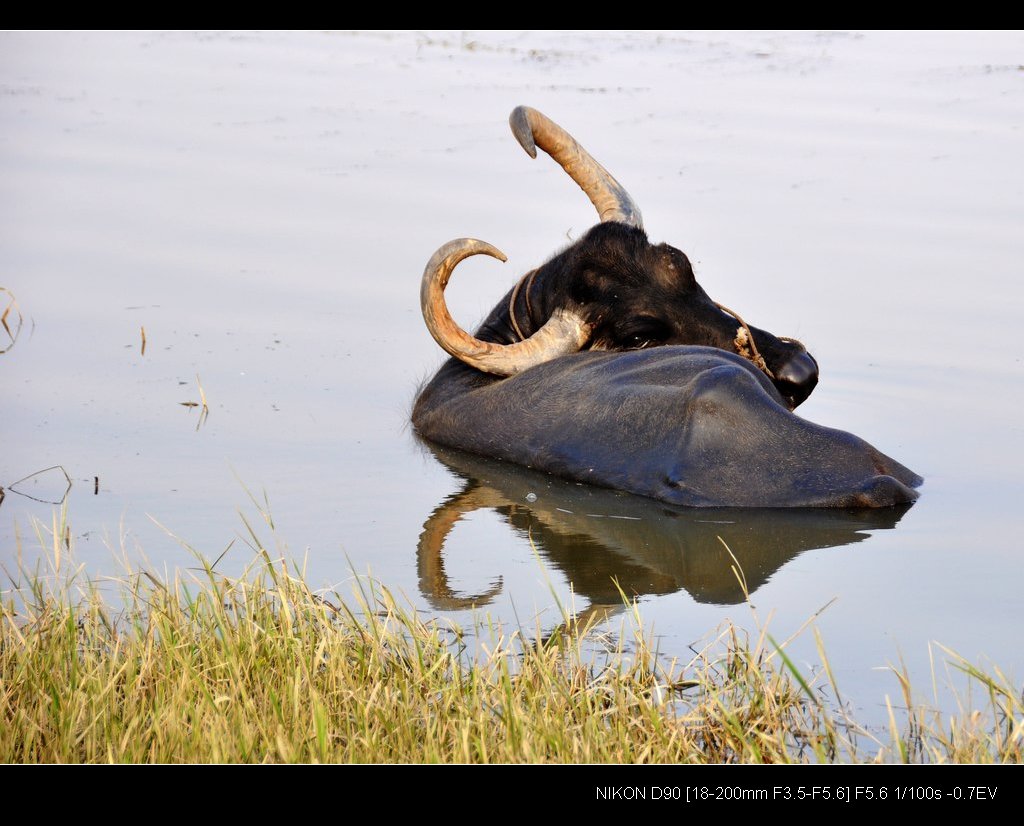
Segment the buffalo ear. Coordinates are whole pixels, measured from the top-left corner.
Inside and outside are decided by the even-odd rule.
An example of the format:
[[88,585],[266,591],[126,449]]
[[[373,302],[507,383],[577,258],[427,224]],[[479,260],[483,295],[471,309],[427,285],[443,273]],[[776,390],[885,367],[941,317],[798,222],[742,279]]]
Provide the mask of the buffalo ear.
[[667,244],[661,244],[654,248],[656,252],[654,270],[658,281],[664,285],[674,290],[691,288],[696,285],[696,281],[692,266],[687,256],[681,251]]

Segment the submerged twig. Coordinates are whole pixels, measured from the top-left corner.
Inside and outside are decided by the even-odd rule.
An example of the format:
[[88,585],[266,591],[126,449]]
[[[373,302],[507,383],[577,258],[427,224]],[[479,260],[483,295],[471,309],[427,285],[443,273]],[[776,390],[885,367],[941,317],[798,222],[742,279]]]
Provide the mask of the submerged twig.
[[209,415],[209,409],[203,387],[199,376],[197,373],[196,377],[200,395],[201,403],[201,409],[199,419],[197,423],[196,430],[198,431],[199,427],[204,424]]
[[[32,473],[6,486],[7,490],[38,502],[55,505],[62,505],[71,489],[72,485],[72,481],[65,468],[61,465],[56,465]],[[66,489],[58,500],[51,500],[38,498],[22,491],[17,490],[16,486],[28,480],[53,470],[60,470],[64,476],[66,481]],[[0,502],[2,502],[4,497],[4,489],[0,486]]]
[[196,427],[197,432],[205,422],[209,415],[209,409],[204,390],[200,379],[197,373],[196,378],[200,396],[200,402],[190,401],[179,402],[180,405],[190,408],[200,408],[200,412]]
[[0,354],[4,354],[14,346],[23,326],[23,317],[14,294],[8,288],[0,287],[0,293],[5,293],[8,298],[6,306],[0,316],[0,324],[10,341],[0,348]]

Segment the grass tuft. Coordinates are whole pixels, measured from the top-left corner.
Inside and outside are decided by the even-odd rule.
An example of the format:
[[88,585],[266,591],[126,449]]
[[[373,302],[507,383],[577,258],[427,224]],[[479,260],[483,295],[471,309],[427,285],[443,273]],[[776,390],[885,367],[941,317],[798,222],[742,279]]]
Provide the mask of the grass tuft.
[[891,742],[879,742],[828,701],[838,694],[828,661],[813,679],[803,674],[763,628],[752,641],[744,630],[728,623],[698,646],[691,661],[664,663],[634,611],[621,635],[604,637],[568,617],[559,634],[534,635],[493,625],[475,629],[472,647],[464,630],[404,607],[384,585],[359,577],[351,598],[310,590],[299,569],[273,558],[258,544],[251,567],[239,577],[225,577],[200,556],[199,568],[163,579],[148,571],[127,570],[104,595],[68,562],[63,518],[54,521],[49,568],[11,575],[0,609],[0,762],[172,763],[185,762],[637,763],[960,762],[1022,761],[1024,713],[1020,694],[1000,671],[986,672],[943,649],[946,660],[984,702],[977,707],[967,699],[959,714],[947,720],[915,702],[905,670],[897,671],[903,710],[892,709]]

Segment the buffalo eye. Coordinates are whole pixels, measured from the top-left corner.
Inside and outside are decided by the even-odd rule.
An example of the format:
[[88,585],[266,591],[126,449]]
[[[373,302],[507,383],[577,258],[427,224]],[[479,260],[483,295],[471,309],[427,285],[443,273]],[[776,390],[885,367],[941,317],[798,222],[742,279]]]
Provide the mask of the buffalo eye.
[[671,332],[669,326],[663,321],[657,318],[640,316],[632,318],[617,326],[615,333],[616,344],[623,349],[639,349],[664,343],[669,337]]

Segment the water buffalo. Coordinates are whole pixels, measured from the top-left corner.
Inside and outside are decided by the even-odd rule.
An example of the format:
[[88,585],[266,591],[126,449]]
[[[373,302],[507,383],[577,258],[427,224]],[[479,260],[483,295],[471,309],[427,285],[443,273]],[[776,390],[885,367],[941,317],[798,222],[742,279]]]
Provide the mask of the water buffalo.
[[671,245],[650,243],[643,229],[640,212],[624,188],[563,129],[534,109],[519,106],[509,118],[515,137],[533,158],[539,145],[575,180],[597,209],[601,222],[544,265],[524,275],[471,336],[454,323],[442,297],[454,267],[467,256],[483,253],[504,261],[503,252],[480,240],[460,239],[442,246],[427,263],[421,287],[422,314],[434,339],[452,356],[418,394],[411,416],[417,433],[429,441],[526,466],[558,476],[688,506],[803,507],[881,507],[913,501],[922,478],[856,436],[808,422],[791,411],[810,395],[818,380],[818,365],[800,342],[755,328],[709,297],[698,284],[687,256]]

